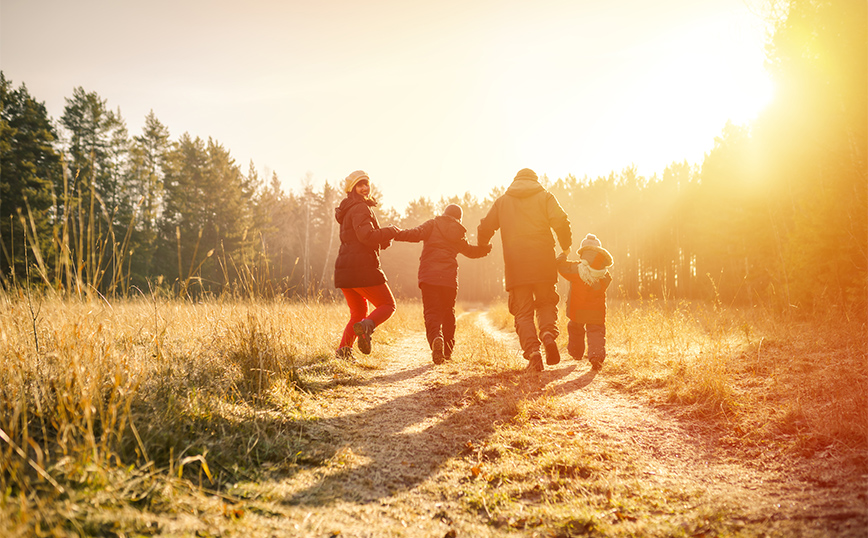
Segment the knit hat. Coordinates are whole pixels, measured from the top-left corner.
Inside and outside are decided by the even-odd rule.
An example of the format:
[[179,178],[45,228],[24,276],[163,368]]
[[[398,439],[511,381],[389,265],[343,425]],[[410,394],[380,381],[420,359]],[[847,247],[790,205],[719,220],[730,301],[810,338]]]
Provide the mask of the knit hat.
[[532,170],[528,168],[525,168],[520,170],[517,174],[514,179],[516,180],[521,179],[526,179],[536,181],[538,181],[538,177],[536,173]]
[[582,240],[581,247],[586,247],[591,246],[602,247],[600,240],[593,234],[588,233],[586,237]]
[[582,240],[580,249],[576,252],[587,261],[592,269],[601,270],[612,266],[614,261],[612,256],[607,250],[603,248],[599,239],[593,234],[589,234]]
[[450,204],[446,206],[443,212],[443,215],[452,217],[461,222],[463,215],[463,210],[459,205],[455,204]]
[[345,193],[351,193],[359,182],[364,180],[370,182],[369,176],[362,170],[358,170],[351,173],[345,180]]

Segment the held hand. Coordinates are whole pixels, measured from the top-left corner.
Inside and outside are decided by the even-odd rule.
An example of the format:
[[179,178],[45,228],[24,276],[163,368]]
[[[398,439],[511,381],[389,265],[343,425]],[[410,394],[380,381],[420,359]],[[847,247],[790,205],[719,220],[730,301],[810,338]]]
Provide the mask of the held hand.
[[556,261],[558,263],[562,263],[566,262],[567,259],[567,255],[566,251],[562,251],[560,255],[557,256]]
[[394,237],[402,230],[394,225],[390,225],[383,229],[387,231],[386,235],[388,236],[389,240],[394,239]]
[[491,252],[493,247],[491,243],[483,245],[482,244],[482,248],[485,255],[487,255]]

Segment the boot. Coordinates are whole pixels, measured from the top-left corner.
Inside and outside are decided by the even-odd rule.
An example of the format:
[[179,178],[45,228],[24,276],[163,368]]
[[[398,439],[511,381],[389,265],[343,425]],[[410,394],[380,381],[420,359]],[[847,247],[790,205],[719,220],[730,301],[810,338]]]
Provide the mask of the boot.
[[433,340],[432,345],[432,358],[434,363],[438,365],[443,363],[445,359],[444,350],[444,341],[442,337],[438,336]]
[[544,346],[546,357],[546,363],[549,365],[557,365],[560,361],[560,355],[554,334],[550,332],[546,332],[542,334],[542,342]]
[[358,346],[360,351],[364,354],[370,354],[372,349],[372,341],[371,337],[374,329],[374,322],[369,319],[363,319],[363,320],[354,324],[353,329],[358,338]]

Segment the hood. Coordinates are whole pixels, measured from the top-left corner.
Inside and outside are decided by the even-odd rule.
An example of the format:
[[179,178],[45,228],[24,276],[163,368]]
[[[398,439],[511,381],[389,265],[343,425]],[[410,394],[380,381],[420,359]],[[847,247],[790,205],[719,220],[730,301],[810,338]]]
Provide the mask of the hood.
[[589,262],[589,264],[592,269],[601,270],[606,269],[612,266],[614,262],[613,257],[607,250],[601,247],[591,245],[582,247],[577,252],[581,258]]
[[360,204],[365,204],[369,206],[377,205],[373,199],[367,198],[367,199],[353,192],[348,194],[335,209],[335,217],[338,223],[342,223],[346,215],[353,206]]
[[545,190],[537,181],[529,179],[515,179],[506,191],[506,194],[518,198],[525,198]]
[[464,237],[466,233],[466,229],[456,218],[446,215],[443,215],[435,217],[435,224],[443,236],[450,241],[457,241]]

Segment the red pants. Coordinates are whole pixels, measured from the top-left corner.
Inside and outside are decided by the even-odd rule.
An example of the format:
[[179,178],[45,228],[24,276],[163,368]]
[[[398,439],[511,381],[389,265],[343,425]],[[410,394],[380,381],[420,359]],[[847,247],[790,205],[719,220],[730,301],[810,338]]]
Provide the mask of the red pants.
[[[343,332],[339,348],[350,347],[355,343],[356,335],[353,329],[354,324],[365,319],[369,319],[373,322],[375,327],[386,321],[396,310],[395,299],[387,283],[375,286],[358,288],[341,288],[350,310],[350,319]],[[369,301],[374,307],[369,316],[367,310]]]

